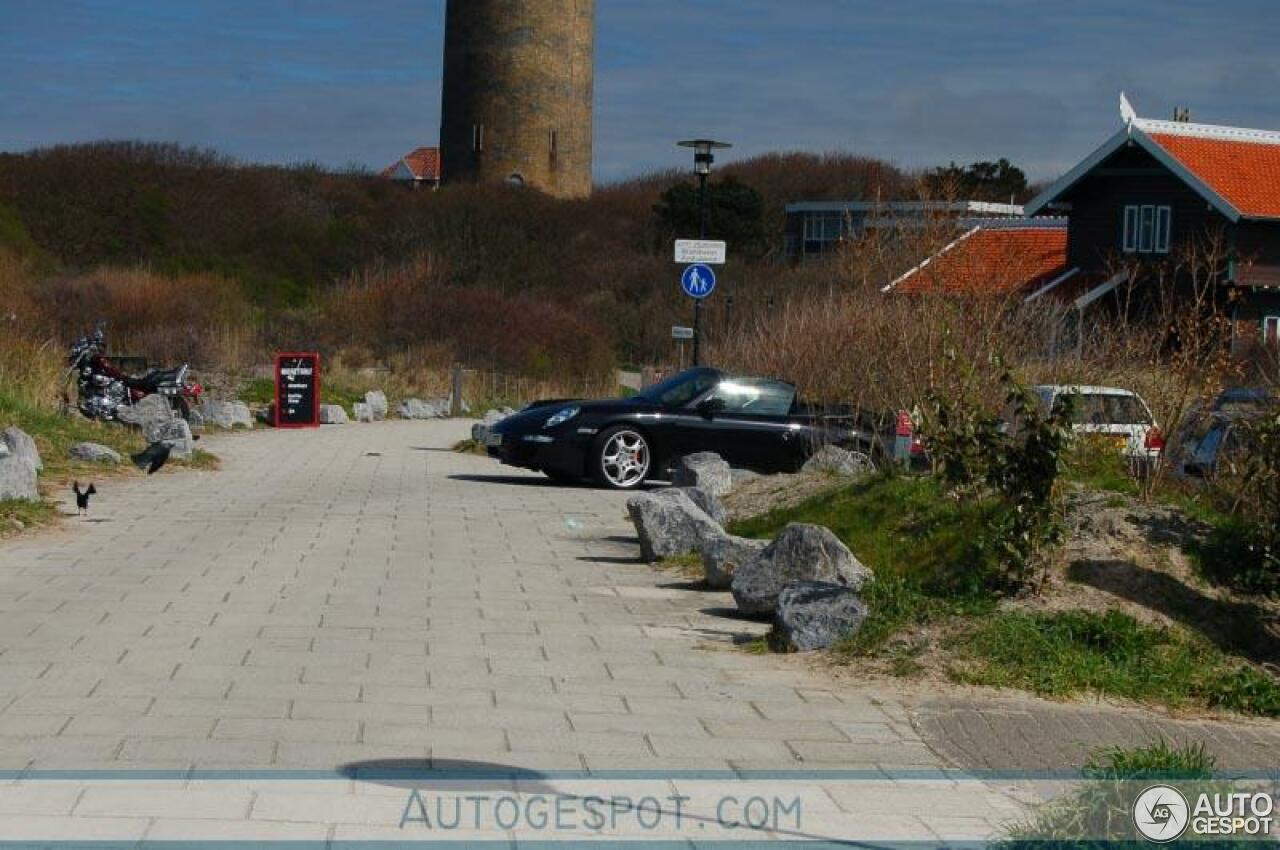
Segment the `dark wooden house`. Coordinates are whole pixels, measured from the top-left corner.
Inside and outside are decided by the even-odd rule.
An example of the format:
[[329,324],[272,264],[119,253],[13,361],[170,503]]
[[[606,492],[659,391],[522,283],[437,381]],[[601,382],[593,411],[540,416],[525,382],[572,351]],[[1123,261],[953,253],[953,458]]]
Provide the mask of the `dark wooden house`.
[[1060,279],[1055,295],[1066,298],[1082,311],[1107,297],[1139,270],[1182,255],[1191,242],[1219,244],[1225,256],[1222,277],[1235,320],[1235,344],[1238,349],[1262,342],[1280,343],[1280,132],[1138,118],[1125,102],[1121,103],[1125,126],[1027,206],[1027,215],[1051,213],[1068,217],[1067,262],[1069,273]]

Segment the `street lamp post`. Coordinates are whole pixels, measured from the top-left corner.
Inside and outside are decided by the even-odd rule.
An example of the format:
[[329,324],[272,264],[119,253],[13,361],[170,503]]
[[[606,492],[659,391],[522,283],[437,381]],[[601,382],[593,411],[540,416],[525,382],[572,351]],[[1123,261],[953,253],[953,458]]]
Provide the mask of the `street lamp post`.
[[[679,141],[679,147],[694,149],[694,171],[699,181],[699,240],[707,239],[708,215],[708,206],[707,185],[714,159],[714,151],[730,148],[732,144],[706,139]],[[702,365],[701,350],[703,298],[695,298],[692,353],[694,367]]]

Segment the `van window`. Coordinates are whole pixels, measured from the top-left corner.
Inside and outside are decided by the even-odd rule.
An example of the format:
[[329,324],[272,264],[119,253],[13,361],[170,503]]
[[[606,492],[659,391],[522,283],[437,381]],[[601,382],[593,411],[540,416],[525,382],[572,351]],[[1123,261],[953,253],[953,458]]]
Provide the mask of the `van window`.
[[1141,401],[1137,397],[1106,394],[1084,394],[1079,397],[1073,419],[1073,424],[1098,425],[1151,425],[1151,418]]

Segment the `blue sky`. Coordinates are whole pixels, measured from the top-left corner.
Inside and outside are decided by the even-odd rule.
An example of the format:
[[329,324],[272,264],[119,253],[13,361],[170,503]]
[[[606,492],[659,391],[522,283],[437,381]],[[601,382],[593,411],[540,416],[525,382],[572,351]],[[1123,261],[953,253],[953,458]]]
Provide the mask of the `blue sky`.
[[[773,150],[844,150],[880,156],[907,167],[1008,156],[1038,178],[1053,176],[1074,163],[1119,126],[1116,94],[1124,88],[1144,116],[1167,117],[1175,105],[1188,105],[1195,120],[1280,129],[1280,13],[1275,0],[918,0],[598,0],[596,178],[607,181],[686,162],[673,140],[703,133],[736,142],[733,157]],[[0,0],[0,151],[99,138],[142,138],[211,147],[245,160],[384,166],[412,147],[437,140],[444,0]]]

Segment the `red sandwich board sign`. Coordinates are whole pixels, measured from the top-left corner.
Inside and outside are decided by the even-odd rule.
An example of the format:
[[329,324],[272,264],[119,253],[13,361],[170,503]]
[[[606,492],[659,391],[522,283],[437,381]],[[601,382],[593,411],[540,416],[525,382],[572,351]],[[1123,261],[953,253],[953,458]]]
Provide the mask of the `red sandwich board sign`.
[[275,426],[279,428],[306,428],[319,426],[320,386],[320,354],[312,352],[304,353],[293,352],[277,354],[275,362]]

